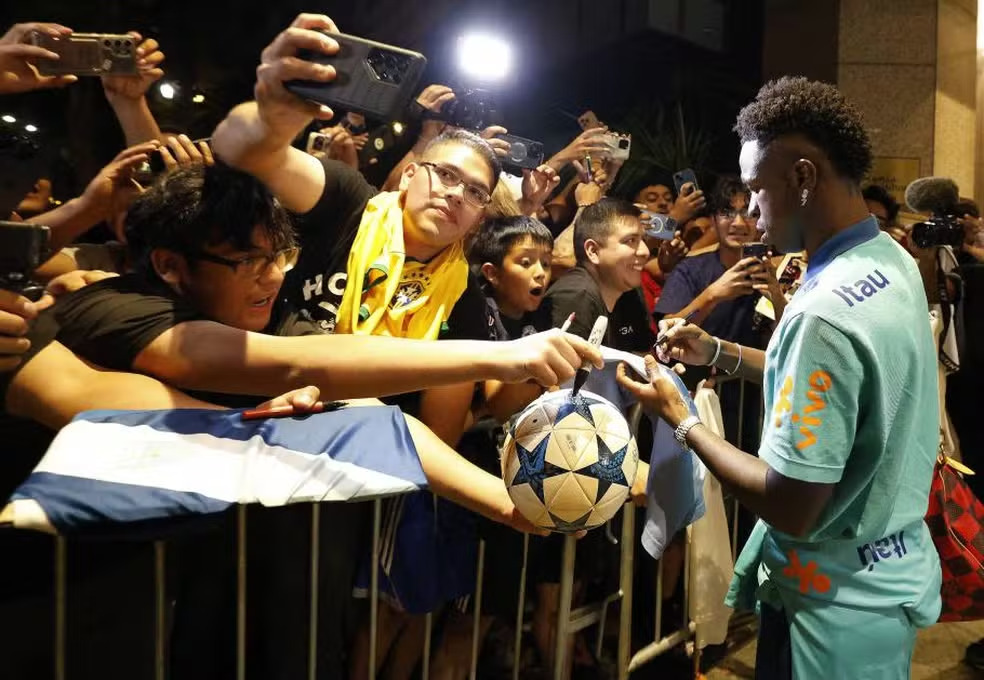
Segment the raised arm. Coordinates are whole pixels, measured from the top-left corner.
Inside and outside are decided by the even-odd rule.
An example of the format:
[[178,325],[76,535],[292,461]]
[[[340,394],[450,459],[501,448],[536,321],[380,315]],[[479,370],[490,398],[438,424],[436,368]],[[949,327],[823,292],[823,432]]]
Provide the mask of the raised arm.
[[299,50],[308,49],[330,54],[337,53],[338,43],[319,31],[339,31],[334,23],[325,15],[301,14],[263,50],[254,91],[255,101],[242,104],[233,109],[219,125],[212,135],[212,149],[223,161],[260,179],[288,209],[298,213],[305,213],[312,209],[323,193],[325,182],[323,165],[315,158],[290,145],[314,118],[329,119],[334,115],[330,108],[303,101],[286,90],[284,82],[296,79],[330,82],[335,76],[334,68],[302,60],[296,56]]
[[165,55],[159,48],[157,41],[152,38],[144,40],[139,33],[131,30],[130,34],[138,44],[136,52],[138,69],[137,75],[101,76],[104,93],[119,122],[125,137],[127,146],[155,140],[164,141],[156,120],[150,110],[146,97],[146,91],[165,74],[161,66]]

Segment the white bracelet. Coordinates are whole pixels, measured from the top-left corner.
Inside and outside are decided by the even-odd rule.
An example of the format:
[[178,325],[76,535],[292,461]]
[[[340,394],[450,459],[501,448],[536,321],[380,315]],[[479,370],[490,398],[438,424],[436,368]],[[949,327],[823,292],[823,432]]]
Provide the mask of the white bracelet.
[[739,343],[735,343],[737,348],[738,354],[738,361],[736,365],[732,371],[727,371],[725,368],[725,373],[728,375],[734,375],[739,369],[742,363],[742,347]]
[[720,355],[722,346],[719,338],[714,337],[716,344],[716,350],[711,360],[707,365],[714,367]]

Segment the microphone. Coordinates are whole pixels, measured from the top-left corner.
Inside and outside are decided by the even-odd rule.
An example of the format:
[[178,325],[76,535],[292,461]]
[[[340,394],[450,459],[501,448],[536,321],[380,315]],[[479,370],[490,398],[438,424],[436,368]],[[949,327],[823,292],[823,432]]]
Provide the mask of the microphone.
[[930,213],[938,215],[952,214],[959,199],[959,190],[955,182],[951,179],[943,177],[924,177],[911,182],[906,188],[904,198],[909,209],[918,213]]

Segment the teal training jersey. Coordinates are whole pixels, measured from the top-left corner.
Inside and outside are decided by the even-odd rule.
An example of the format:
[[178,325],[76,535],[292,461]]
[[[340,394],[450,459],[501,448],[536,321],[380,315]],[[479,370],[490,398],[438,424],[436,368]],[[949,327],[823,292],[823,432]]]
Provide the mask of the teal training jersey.
[[834,236],[812,256],[803,283],[785,311],[767,350],[764,375],[765,419],[759,456],[782,475],[800,480],[836,485],[831,499],[808,537],[794,538],[769,527],[762,546],[763,576],[779,587],[785,605],[795,611],[805,596],[860,608],[903,606],[917,626],[934,621],[939,609],[939,561],[923,520],[939,441],[936,353],[929,325],[928,306],[916,264],[911,257],[869,218]]

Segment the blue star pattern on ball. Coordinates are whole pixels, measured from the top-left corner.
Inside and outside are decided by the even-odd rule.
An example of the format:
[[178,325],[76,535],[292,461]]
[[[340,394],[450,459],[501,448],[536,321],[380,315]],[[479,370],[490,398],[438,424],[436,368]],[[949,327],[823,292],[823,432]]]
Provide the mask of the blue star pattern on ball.
[[565,521],[552,513],[548,513],[555,524],[555,530],[557,531],[566,533],[575,532],[585,528],[592,512],[590,511],[584,515],[572,521]]
[[577,413],[592,426],[596,425],[590,409],[590,405],[598,402],[590,401],[580,394],[572,396],[561,404],[558,409],[555,419],[555,423],[559,423],[565,418],[573,413]]
[[520,466],[511,484],[515,485],[526,483],[530,485],[541,502],[544,500],[543,489],[543,481],[545,477],[545,456],[550,437],[549,435],[542,438],[540,442],[531,450],[526,449],[520,442],[516,441],[516,450]]
[[587,467],[574,472],[586,472],[598,480],[598,488],[595,500],[596,503],[602,499],[612,484],[619,484],[623,486],[629,486],[622,467],[624,459],[628,451],[628,444],[613,452],[603,437],[596,435],[598,450],[598,461]]

